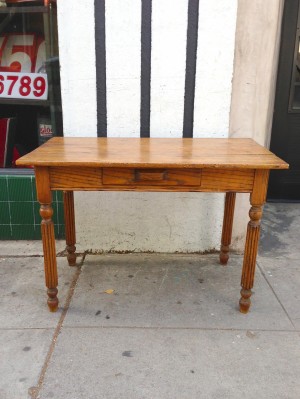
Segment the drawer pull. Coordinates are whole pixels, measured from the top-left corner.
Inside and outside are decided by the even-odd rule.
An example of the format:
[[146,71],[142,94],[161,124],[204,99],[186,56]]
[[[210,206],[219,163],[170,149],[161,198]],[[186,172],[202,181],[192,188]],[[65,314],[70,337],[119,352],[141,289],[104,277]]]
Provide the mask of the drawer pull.
[[156,182],[167,180],[167,171],[165,170],[155,170],[150,171],[145,169],[146,170],[137,170],[136,168],[134,176],[134,181],[137,182],[149,182],[158,181]]

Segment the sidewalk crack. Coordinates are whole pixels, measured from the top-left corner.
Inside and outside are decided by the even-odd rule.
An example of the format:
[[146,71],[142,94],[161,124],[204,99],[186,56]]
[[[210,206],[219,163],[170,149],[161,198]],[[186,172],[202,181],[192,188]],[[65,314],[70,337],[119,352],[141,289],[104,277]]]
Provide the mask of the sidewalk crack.
[[61,315],[53,335],[50,346],[47,353],[44,363],[41,370],[37,385],[29,388],[28,391],[29,396],[33,399],[37,399],[43,384],[47,370],[51,360],[56,344],[57,338],[60,333],[67,313],[74,293],[74,291],[81,273],[83,263],[85,259],[85,254],[84,252],[80,263],[77,267],[75,274],[73,277]]
[[296,331],[297,329],[288,313],[286,309],[280,300],[278,296],[267,278],[267,277],[262,268],[257,261],[257,265],[261,273],[269,287],[273,293],[278,302],[289,320],[291,324],[294,328]]

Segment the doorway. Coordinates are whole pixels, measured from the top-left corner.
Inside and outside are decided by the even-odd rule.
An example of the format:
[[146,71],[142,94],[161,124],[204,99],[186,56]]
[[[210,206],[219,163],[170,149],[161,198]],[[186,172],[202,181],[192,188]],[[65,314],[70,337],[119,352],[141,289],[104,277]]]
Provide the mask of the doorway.
[[290,169],[287,171],[271,171],[270,178],[268,196],[268,200],[273,201],[300,201],[300,39],[300,14],[299,10],[300,0],[290,0],[285,2],[282,25],[281,42],[276,89],[270,149],[270,150],[290,164]]

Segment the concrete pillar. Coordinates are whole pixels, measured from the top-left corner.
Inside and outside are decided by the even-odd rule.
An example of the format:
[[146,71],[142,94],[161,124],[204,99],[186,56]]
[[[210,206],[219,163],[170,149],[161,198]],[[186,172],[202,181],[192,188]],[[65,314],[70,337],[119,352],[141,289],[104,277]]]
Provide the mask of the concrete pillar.
[[[229,133],[230,137],[247,137],[252,138],[260,144],[269,147],[275,94],[280,41],[281,25],[283,10],[284,0],[239,0],[238,5],[234,68]],[[249,208],[249,196],[241,193],[237,198],[235,219],[233,229],[233,248],[237,250],[243,250],[246,228],[245,221]]]

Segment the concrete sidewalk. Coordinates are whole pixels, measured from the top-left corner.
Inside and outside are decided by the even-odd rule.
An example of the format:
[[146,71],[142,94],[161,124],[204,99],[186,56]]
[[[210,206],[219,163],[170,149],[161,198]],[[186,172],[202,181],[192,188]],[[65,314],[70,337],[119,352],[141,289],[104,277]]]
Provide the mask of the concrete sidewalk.
[[[218,265],[218,254],[202,255],[137,254],[115,255],[87,255],[78,258],[78,267],[69,268],[63,253],[58,257],[60,310],[55,315],[48,312],[45,303],[44,277],[40,243],[28,242],[0,242],[0,399],[54,398],[59,399],[168,399],[229,398],[262,399],[278,398],[300,399],[300,289],[299,245],[300,204],[266,204],[251,312],[244,316],[238,312],[239,289],[242,261],[242,255],[232,255],[227,268]],[[62,253],[65,243],[58,242],[57,251]]]

